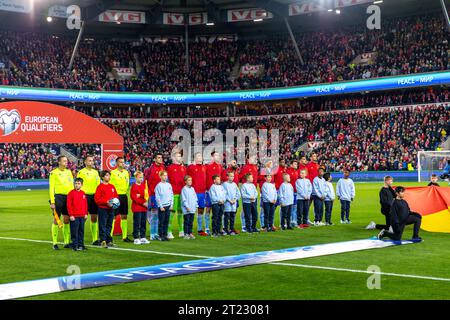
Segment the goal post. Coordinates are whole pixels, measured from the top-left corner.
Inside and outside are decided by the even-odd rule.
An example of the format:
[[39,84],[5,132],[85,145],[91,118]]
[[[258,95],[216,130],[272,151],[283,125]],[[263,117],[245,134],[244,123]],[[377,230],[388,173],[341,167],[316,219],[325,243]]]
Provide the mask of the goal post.
[[442,175],[443,171],[447,164],[447,161],[450,160],[450,150],[443,151],[418,151],[418,181],[421,182],[430,180],[432,174],[436,174],[439,178]]

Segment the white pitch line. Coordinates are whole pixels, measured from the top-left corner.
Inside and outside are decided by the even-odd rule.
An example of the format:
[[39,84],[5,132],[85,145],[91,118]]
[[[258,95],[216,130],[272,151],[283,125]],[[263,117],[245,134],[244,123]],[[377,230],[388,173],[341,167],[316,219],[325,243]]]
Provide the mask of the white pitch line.
[[336,271],[350,272],[354,273],[377,274],[381,275],[398,277],[419,279],[441,281],[450,282],[450,278],[442,278],[438,277],[424,276],[405,274],[390,273],[382,272],[373,272],[366,270],[361,270],[342,268],[338,268],[321,266],[305,265],[301,264],[285,263],[269,263],[275,265],[287,266],[304,268],[317,269]]
[[[200,258],[212,258],[214,257],[195,255],[178,253],[164,252],[147,250],[143,250],[128,248],[109,247],[107,250],[129,251],[134,252],[146,253],[150,253],[164,255],[181,256],[185,257]],[[0,237],[0,239],[6,240],[23,241],[31,242],[42,243],[52,244],[52,241],[40,240],[28,239],[22,238],[4,237]],[[85,246],[87,247],[105,250],[105,249],[99,246],[87,245]],[[57,243],[60,244],[62,243]]]
[[[407,274],[403,274],[380,272],[371,272],[366,270],[362,270],[330,267],[310,265],[289,263],[277,262],[269,263],[270,265],[274,265],[294,267],[302,268],[315,269],[356,273],[372,274],[376,274],[388,276],[429,280],[437,281],[450,282],[450,278],[445,278],[426,276],[413,275]],[[127,248],[121,248],[114,247],[106,249],[108,250],[129,251],[133,252],[146,253],[187,257],[198,258],[214,258],[216,257],[176,253],[155,251],[147,250],[143,250]],[[0,239],[7,240],[22,241],[51,244],[51,241],[20,238],[6,237],[0,237]],[[97,246],[87,245],[89,247],[106,250]]]

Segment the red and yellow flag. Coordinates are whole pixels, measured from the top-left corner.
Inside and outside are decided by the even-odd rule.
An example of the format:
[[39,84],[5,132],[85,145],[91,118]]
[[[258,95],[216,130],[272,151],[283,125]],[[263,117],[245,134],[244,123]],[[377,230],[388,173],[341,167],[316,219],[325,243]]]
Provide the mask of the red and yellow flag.
[[431,186],[429,187],[412,187],[406,188],[405,199],[409,204],[411,211],[417,212],[422,215],[422,223],[421,228],[426,231],[433,232],[439,232],[450,233],[450,188],[446,187],[441,187]]

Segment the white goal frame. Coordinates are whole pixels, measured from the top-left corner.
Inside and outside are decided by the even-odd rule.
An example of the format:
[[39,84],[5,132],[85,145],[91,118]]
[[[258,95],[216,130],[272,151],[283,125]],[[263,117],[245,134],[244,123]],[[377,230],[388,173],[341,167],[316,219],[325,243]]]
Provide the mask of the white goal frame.
[[[430,151],[432,150],[429,151],[419,150],[417,156],[418,162],[417,160],[418,167],[417,165],[418,182],[423,182],[423,180],[421,178],[421,174],[424,170],[422,169],[421,156],[421,155],[426,154],[432,154],[447,155],[448,159],[450,159],[450,150]],[[439,175],[441,171],[436,171],[438,172],[432,172]]]

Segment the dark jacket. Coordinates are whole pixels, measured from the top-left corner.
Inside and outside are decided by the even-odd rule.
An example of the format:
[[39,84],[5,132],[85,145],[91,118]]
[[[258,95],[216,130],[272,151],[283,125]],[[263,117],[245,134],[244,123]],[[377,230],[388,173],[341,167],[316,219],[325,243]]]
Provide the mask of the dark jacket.
[[389,214],[391,207],[392,203],[396,196],[395,191],[390,187],[388,188],[382,187],[379,193],[380,202],[381,206],[381,211],[383,215],[385,215]]
[[391,218],[391,223],[393,226],[396,225],[400,225],[404,224],[406,220],[411,213],[408,203],[404,200],[394,199],[390,210]]

